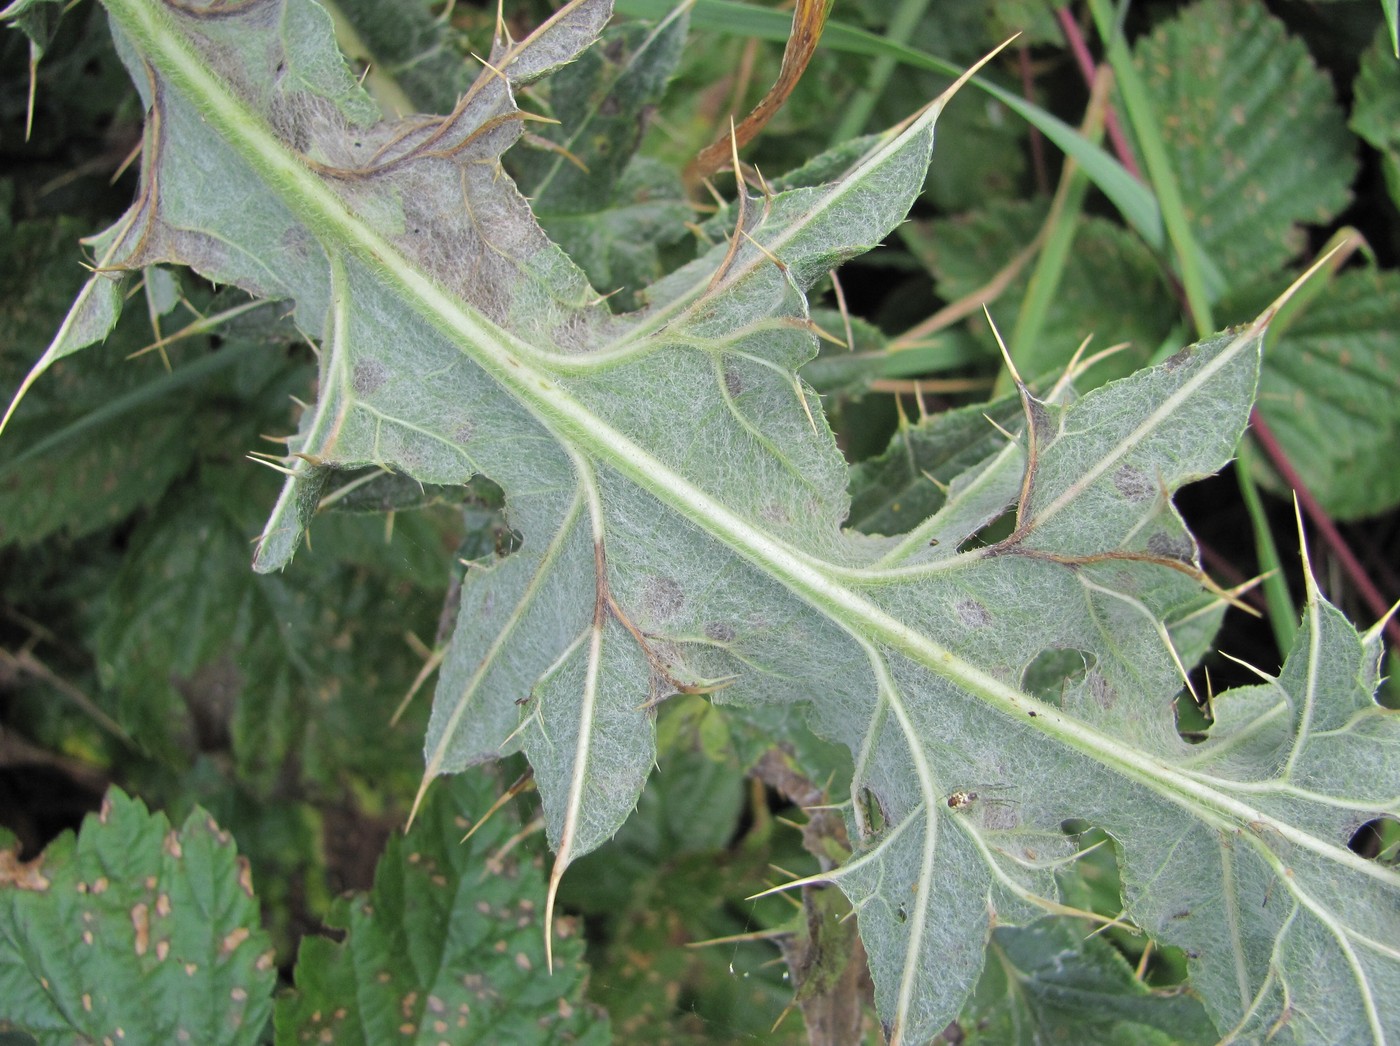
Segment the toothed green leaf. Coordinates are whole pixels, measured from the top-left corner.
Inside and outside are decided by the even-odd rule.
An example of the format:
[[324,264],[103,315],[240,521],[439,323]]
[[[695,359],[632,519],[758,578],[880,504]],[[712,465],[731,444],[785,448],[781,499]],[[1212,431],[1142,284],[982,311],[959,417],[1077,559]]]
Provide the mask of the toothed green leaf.
[[1400,64],[1394,51],[1395,4],[1390,5],[1390,34],[1378,30],[1374,43],[1362,55],[1361,66],[1354,84],[1355,99],[1349,127],[1381,153],[1383,170],[1391,200],[1400,208]]
[[32,862],[19,863],[16,843],[0,851],[0,1022],[29,1032],[43,1046],[81,1042],[258,1043],[271,1012],[276,976],[270,942],[262,928],[247,869],[231,842],[206,813],[196,808],[179,829],[114,788],[109,792],[100,815],[87,817],[77,837],[65,832]]
[[830,182],[746,200],[735,236],[646,290],[647,309],[615,317],[571,260],[547,239],[498,159],[522,132],[512,91],[581,54],[610,15],[603,0],[574,0],[520,46],[499,41],[488,68],[449,117],[376,124],[370,104],[331,48],[329,19],[309,0],[258,0],[213,14],[151,0],[106,0],[133,76],[152,111],[142,198],[112,239],[111,265],[184,261],[214,279],[284,300],[321,355],[318,394],[284,463],[293,473],[255,553],[259,571],[287,565],[332,469],[383,465],[427,483],[462,483],[479,472],[501,485],[519,550],[468,574],[427,737],[428,778],[521,748],[533,766],[558,875],[613,834],[632,808],[655,759],[652,706],[678,690],[714,690],[714,700],[762,706],[808,704],[814,730],[851,750],[850,860],[819,875],[851,898],[874,979],[878,1011],[894,1041],[926,1042],[953,1020],[977,981],[991,927],[1028,921],[1054,905],[1056,869],[1076,855],[1065,821],[1090,821],[1122,844],[1125,913],[1157,939],[1188,951],[1194,987],[1222,1035],[1377,1043],[1400,1032],[1400,879],[1346,849],[1352,830],[1400,804],[1400,727],[1373,702],[1376,652],[1317,597],[1280,681],[1217,698],[1221,726],[1195,747],[1179,737],[1172,708],[1223,607],[1198,584],[1194,548],[1169,494],[1229,461],[1252,403],[1263,322],[1202,341],[1164,363],[1077,398],[1068,387],[1030,398],[993,461],[998,496],[959,517],[956,539],[937,543],[944,513],[885,538],[846,530],[849,475],[815,396],[795,375],[816,350],[804,293],[833,267],[876,244],[901,222],[923,185],[941,103],[872,143]]
[[[1142,243],[1111,222],[1098,217],[1083,217],[1057,293],[1049,308],[1040,337],[1017,362],[1028,380],[1060,373],[1086,338],[1092,338],[1091,352],[1122,343],[1123,350],[1094,366],[1082,380],[1086,387],[1128,374],[1148,359],[1175,322],[1175,311],[1158,264]],[[1032,244],[1046,220],[1049,206],[1039,202],[999,202],[965,215],[929,223],[914,222],[902,229],[902,236],[937,279],[938,292],[953,301],[979,293]],[[1030,257],[988,309],[1004,331],[1012,329],[1035,263]],[[970,324],[990,355],[998,352],[995,337],[979,311]]]
[[1266,357],[1259,395],[1259,410],[1290,461],[1328,512],[1345,520],[1377,515],[1400,503],[1400,479],[1388,449],[1400,443],[1400,352],[1393,333],[1400,327],[1400,273],[1367,269],[1343,272],[1276,336]]
[[1201,247],[1237,288],[1274,271],[1305,246],[1303,223],[1322,224],[1336,215],[1350,200],[1349,186],[1356,169],[1355,149],[1328,75],[1316,66],[1305,48],[1262,4],[1223,0],[1201,0],[1139,42],[1134,56],[1152,98],[1193,233]]
[[303,939],[295,971],[296,988],[277,1002],[278,1042],[332,1042],[345,1046],[373,1046],[388,1042],[457,1044],[519,1042],[597,1046],[609,1041],[607,1017],[583,1001],[582,941],[576,924],[554,945],[551,975],[537,925],[545,888],[538,857],[517,843],[521,826],[506,812],[498,813],[463,842],[474,820],[489,810],[501,786],[491,774],[453,781],[434,795],[406,836],[392,835],[376,869],[373,890],[341,902],[329,922],[345,936],[339,942],[315,935]]

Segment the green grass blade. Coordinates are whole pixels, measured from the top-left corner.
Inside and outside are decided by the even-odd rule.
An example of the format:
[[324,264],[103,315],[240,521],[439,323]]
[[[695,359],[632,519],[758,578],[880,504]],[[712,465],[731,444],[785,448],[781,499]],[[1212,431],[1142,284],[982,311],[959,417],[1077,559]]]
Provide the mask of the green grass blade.
[[[830,141],[833,146],[843,143],[865,131],[874,108],[898,63],[898,57],[890,52],[877,57],[864,84],[846,104],[843,115]],[[914,30],[925,16],[929,5],[929,0],[901,0],[886,30],[886,40],[905,46]]]
[[1201,264],[1202,253],[1191,231],[1175,176],[1170,167],[1160,125],[1151,101],[1134,65],[1127,43],[1117,28],[1106,0],[1090,0],[1090,7],[1116,79],[1127,117],[1139,146],[1150,181],[1155,190],[1196,331],[1200,337],[1216,329],[1211,313],[1211,305],[1224,291],[1223,280],[1212,277]]
[[1269,622],[1279,651],[1283,654],[1292,649],[1301,615],[1292,598],[1282,567],[1282,560],[1272,533],[1263,501],[1253,474],[1254,449],[1247,441],[1241,444],[1235,466],[1236,475],[1253,530],[1260,571],[1264,576],[1262,586],[1267,606]]
[[[978,76],[969,81],[1022,117],[1083,168],[1086,176],[1111,202],[1131,228],[1152,248],[1163,251],[1168,245],[1160,208],[1151,191],[1130,175],[1119,162],[1059,118],[1007,90]],[[758,9],[732,0],[698,0],[690,19],[693,27],[779,42],[786,41],[791,19],[782,12]],[[957,76],[963,71],[960,65],[831,19],[823,33],[823,46],[845,53],[880,58],[888,55],[901,65]],[[670,0],[619,0],[615,7],[619,14],[652,19],[663,17],[671,10]],[[1208,259],[1199,255],[1197,263],[1206,274],[1214,273]]]

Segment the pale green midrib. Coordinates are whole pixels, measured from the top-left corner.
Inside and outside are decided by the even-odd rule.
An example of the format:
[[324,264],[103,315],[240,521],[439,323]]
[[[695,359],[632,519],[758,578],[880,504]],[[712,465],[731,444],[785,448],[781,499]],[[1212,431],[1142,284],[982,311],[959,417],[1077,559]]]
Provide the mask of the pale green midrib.
[[[596,725],[593,714],[598,702],[604,630],[604,620],[597,606],[590,626],[588,660],[580,708],[580,724],[575,743],[575,756],[556,849],[557,853],[555,870],[551,876],[551,883],[557,883],[559,874],[571,862],[583,804],[583,797],[592,769],[592,748]],[[589,464],[570,450],[580,485],[580,501],[587,503],[594,550],[603,547],[603,508],[595,477]]]
[[896,1043],[902,1040],[902,1031],[912,1004],[928,915],[929,901],[935,878],[933,872],[937,853],[938,821],[933,815],[935,804],[933,773],[924,750],[915,741],[917,736],[901,693],[890,675],[888,665],[875,647],[867,641],[857,638],[867,655],[881,696],[896,718],[909,743],[910,758],[919,784],[927,825],[920,858],[920,872],[915,888],[914,917],[908,929],[904,967],[901,977],[891,1038]]
[[871,637],[1024,723],[1035,710],[1034,727],[1227,832],[1251,822],[1268,826],[1292,842],[1369,876],[1393,883],[1397,877],[1345,849],[1316,838],[1194,780],[1147,753],[1123,745],[967,663],[854,592],[835,583],[825,570],[754,527],[662,464],[590,412],[558,384],[523,361],[540,355],[516,338],[486,321],[423,275],[385,241],[350,214],[341,201],[273,135],[261,119],[227,91],[159,8],[158,0],[105,0],[108,10],[146,58],[189,99],[202,116],[323,243],[358,257],[568,446],[582,450],[621,473],[857,636]]

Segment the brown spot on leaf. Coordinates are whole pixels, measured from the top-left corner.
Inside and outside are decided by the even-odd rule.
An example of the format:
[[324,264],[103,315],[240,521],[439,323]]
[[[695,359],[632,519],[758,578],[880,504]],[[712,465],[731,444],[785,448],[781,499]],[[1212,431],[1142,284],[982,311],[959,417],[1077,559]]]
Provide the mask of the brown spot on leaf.
[[704,627],[704,632],[707,638],[718,643],[730,643],[736,638],[736,631],[732,625],[724,622],[709,622]]
[[726,389],[730,397],[737,397],[743,392],[745,387],[741,378],[737,372],[727,367],[724,372],[724,381]]
[[770,503],[760,508],[760,515],[762,519],[770,523],[781,525],[789,524],[790,519],[787,509],[779,503]]
[[1154,555],[1187,563],[1192,563],[1194,550],[1190,540],[1184,537],[1174,537],[1165,533],[1158,532],[1150,536],[1147,543],[1148,550]]
[[985,607],[976,600],[970,598],[966,598],[958,601],[955,605],[955,610],[960,620],[965,626],[973,628],[981,628],[990,625],[992,621],[992,617]]
[[0,851],[0,886],[12,886],[19,889],[40,892],[48,889],[50,882],[41,872],[42,855],[31,862],[19,862],[16,850],[8,850]]
[[351,383],[355,392],[360,395],[369,395],[381,388],[388,380],[390,374],[384,364],[377,360],[371,359],[357,361],[353,367]]
[[1195,351],[1193,347],[1187,346],[1168,358],[1163,365],[1165,370],[1169,373],[1179,368],[1191,359]]
[[172,831],[166,834],[163,844],[164,851],[176,860],[182,857],[182,847],[176,832]]
[[643,609],[646,617],[655,621],[662,621],[672,618],[683,607],[685,600],[683,589],[673,578],[653,575],[647,579],[643,593]]
[[250,898],[254,896],[254,892],[251,877],[251,868],[247,859],[242,856],[237,857],[238,873],[237,881],[240,889]]
[[163,917],[169,915],[171,911],[171,902],[168,894],[162,893],[157,900],[155,910],[157,914]]
[[1091,671],[1088,677],[1088,691],[1095,704],[1102,710],[1107,711],[1115,705],[1118,698],[1116,691],[1101,672]]
[[1008,831],[1017,827],[1020,822],[1020,817],[1014,805],[1009,802],[987,802],[983,807],[981,814],[982,824],[990,830]]
[[135,933],[135,951],[138,956],[143,956],[149,948],[149,909],[145,902],[137,903],[131,910],[130,917]]
[[250,931],[244,927],[239,927],[227,934],[221,943],[221,953],[228,956],[241,945],[250,935]]
[[1138,502],[1148,500],[1154,497],[1157,491],[1157,486],[1153,478],[1140,470],[1124,464],[1113,474],[1113,482],[1117,490],[1129,501]]

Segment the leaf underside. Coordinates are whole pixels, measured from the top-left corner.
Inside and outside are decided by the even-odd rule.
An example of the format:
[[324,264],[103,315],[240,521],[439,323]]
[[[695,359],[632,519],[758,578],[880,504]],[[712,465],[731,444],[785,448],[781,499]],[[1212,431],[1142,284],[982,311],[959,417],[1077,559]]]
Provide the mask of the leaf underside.
[[[903,219],[925,176],[941,99],[822,186],[742,199],[735,237],[639,293],[642,309],[617,316],[537,223],[499,159],[522,133],[513,91],[582,53],[609,17],[607,0],[574,0],[522,44],[499,38],[484,71],[450,115],[382,122],[334,49],[329,18],[311,0],[254,0],[234,6],[106,0],[123,56],[150,112],[138,202],[95,246],[105,271],[172,262],[294,306],[295,322],[320,351],[318,397],[293,441],[289,481],[257,548],[256,569],[274,571],[289,562],[331,469],[382,465],[426,483],[457,484],[483,473],[503,488],[520,549],[467,579],[426,742],[428,778],[521,749],[533,765],[559,874],[612,835],[634,805],[654,759],[652,706],[678,690],[713,690],[717,702],[808,704],[813,727],[852,751],[851,860],[827,875],[855,904],[886,1031],[895,1042],[926,1042],[956,1016],[976,981],[991,928],[1055,910],[1055,869],[1076,854],[1061,825],[1072,818],[1104,827],[1122,845],[1125,914],[1154,938],[1186,949],[1194,986],[1218,1028],[1244,1039],[1369,1042],[1400,1034],[1400,919],[1396,875],[1346,849],[1359,825],[1400,811],[1400,730],[1373,699],[1379,652],[1314,591],[1293,654],[1277,679],[1217,696],[1211,738],[1193,747],[1177,735],[1172,708],[1223,607],[1200,583],[1194,544],[1169,501],[1171,492],[1229,461],[1253,399],[1263,321],[1185,349],[1166,363],[1077,398],[1067,385],[1024,401],[1011,432],[961,467],[933,515],[898,535],[846,531],[848,473],[815,396],[794,374],[816,352],[804,291],[834,266],[874,246]],[[121,300],[116,275],[100,273],[49,355],[75,350]],[[1046,663],[1078,665],[1057,687],[1022,677]],[[948,800],[994,782],[1006,802]],[[1011,512],[1010,535],[988,544],[976,536]]]

